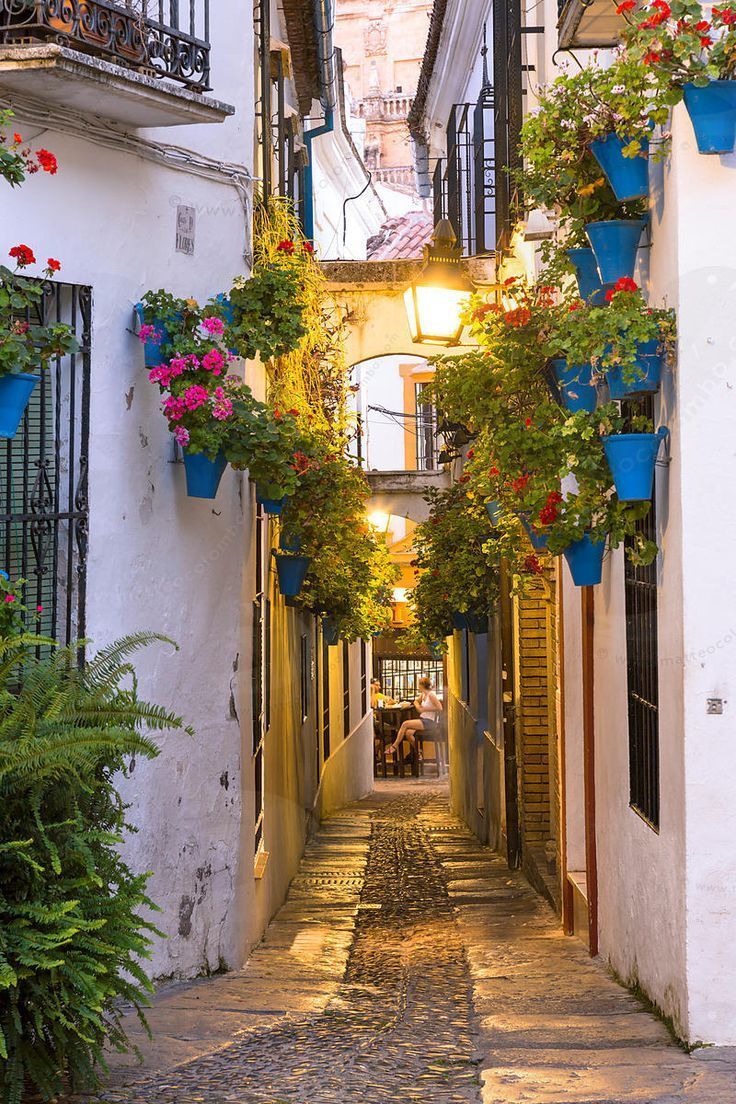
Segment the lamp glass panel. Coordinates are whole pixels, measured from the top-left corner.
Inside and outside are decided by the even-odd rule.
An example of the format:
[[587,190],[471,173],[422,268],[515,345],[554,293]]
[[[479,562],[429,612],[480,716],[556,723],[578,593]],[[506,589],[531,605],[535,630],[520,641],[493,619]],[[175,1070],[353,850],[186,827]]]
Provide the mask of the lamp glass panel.
[[421,338],[427,341],[437,341],[449,344],[456,343],[463,329],[461,315],[469,294],[468,291],[418,284],[415,289],[415,298],[418,329]]
[[415,304],[414,291],[414,287],[410,287],[404,292],[405,305],[412,342],[416,342],[420,340],[417,324],[417,316]]

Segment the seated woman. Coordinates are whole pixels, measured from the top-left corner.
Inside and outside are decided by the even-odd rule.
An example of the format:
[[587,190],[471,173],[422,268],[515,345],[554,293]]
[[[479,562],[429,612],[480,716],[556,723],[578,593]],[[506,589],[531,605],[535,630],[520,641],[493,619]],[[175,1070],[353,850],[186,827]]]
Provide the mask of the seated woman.
[[400,727],[395,742],[387,748],[387,752],[396,752],[405,738],[414,746],[416,740],[416,733],[430,735],[436,731],[439,716],[443,711],[443,705],[434,690],[430,678],[423,677],[418,680],[420,695],[414,702],[420,718],[405,721]]

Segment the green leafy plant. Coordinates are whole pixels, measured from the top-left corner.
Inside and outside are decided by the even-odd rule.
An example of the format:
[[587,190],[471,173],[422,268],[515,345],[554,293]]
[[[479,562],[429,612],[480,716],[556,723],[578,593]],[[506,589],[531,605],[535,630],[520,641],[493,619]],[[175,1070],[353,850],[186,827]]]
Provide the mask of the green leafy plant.
[[606,294],[607,306],[589,306],[578,300],[570,304],[567,313],[560,316],[560,324],[556,335],[559,355],[564,356],[571,365],[591,364],[598,371],[605,373],[606,369],[616,366],[620,367],[626,384],[631,384],[642,377],[642,370],[637,364],[640,344],[656,341],[661,349],[671,357],[674,353],[676,333],[674,312],[670,309],[649,307],[640,289],[632,279],[623,277]]
[[159,933],[140,913],[156,908],[146,895],[147,874],[134,874],[120,857],[119,844],[126,828],[124,807],[113,782],[132,755],[153,759],[158,750],[146,733],[185,727],[177,715],[139,699],[130,656],[143,646],[166,639],[147,632],[128,637],[100,651],[83,670],[77,664],[77,647],[52,649],[48,658],[36,658],[37,637],[13,634],[0,638],[0,802],[0,1055],[0,1091],[6,1104],[20,1104],[25,1089],[33,1088],[49,1101],[63,1090],[94,1086],[104,1065],[103,1047],[127,1050],[120,1002],[131,1003],[142,1017],[151,986],[139,962],[149,955],[151,936]]
[[[17,131],[10,134],[0,133],[0,175],[13,187],[25,182],[26,176],[34,174],[42,170],[52,175],[58,172],[58,164],[55,156],[48,150],[41,148],[34,153]],[[0,112],[0,128],[11,127],[14,116],[13,110],[3,109]]]
[[263,498],[278,499],[294,495],[299,483],[299,445],[301,437],[294,409],[286,412],[256,400],[246,385],[226,383],[227,394],[231,397],[233,412],[227,426],[227,432],[223,446],[228,460],[235,468],[248,471]]
[[[79,345],[70,327],[62,323],[43,324],[44,282],[20,275],[19,271],[37,263],[32,249],[24,244],[10,249],[10,255],[16,259],[17,266],[14,272],[0,264],[0,376],[17,373],[37,371],[46,367],[52,358],[78,351]],[[59,262],[50,257],[43,271],[45,279],[50,280],[60,268]]]
[[228,330],[240,356],[251,359],[258,355],[265,361],[281,356],[294,350],[305,335],[302,264],[311,263],[311,257],[302,251],[301,258],[294,243],[290,238],[283,243],[284,248],[281,260],[268,264],[256,265],[250,277],[237,277],[229,293],[234,318]]
[[682,99],[682,86],[690,81],[701,88],[713,80],[731,80],[736,78],[736,5],[729,0],[719,5],[702,5],[696,0],[655,0],[642,9],[632,0],[623,0],[616,10],[625,16],[629,25],[624,37],[627,55],[647,76],[661,88],[664,104],[671,105]]

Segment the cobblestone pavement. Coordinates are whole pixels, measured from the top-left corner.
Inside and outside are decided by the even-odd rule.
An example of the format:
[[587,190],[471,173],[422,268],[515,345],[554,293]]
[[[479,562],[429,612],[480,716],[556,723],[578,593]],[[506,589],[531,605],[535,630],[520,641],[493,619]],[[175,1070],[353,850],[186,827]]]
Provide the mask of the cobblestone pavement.
[[380,1104],[387,1101],[480,1104],[736,1104],[736,1062],[730,1052],[702,1050],[691,1058],[670,1041],[665,1029],[572,940],[561,935],[556,919],[519,874],[510,874],[502,860],[485,849],[450,815],[443,787],[423,782],[380,783],[374,795],[329,821],[309,849],[285,905],[243,971],[163,993],[151,1015],[157,1043],[147,1048],[143,1072],[122,1068],[110,1088],[95,1099],[140,1104]]

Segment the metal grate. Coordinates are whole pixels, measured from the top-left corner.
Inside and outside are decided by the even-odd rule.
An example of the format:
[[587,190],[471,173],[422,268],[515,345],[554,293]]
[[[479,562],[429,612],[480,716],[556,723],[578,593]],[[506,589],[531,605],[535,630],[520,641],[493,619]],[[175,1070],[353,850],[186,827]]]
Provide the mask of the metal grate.
[[310,670],[309,641],[307,633],[302,633],[300,639],[300,703],[302,724],[306,723],[309,713]]
[[346,739],[351,731],[351,705],[350,682],[350,653],[349,644],[345,641],[342,646],[343,650],[342,659],[343,704],[343,712],[344,734]]
[[73,0],[0,0],[0,41],[8,43],[38,40],[58,42],[128,67],[146,70],[157,76],[174,80],[198,92],[210,91],[209,0]]
[[520,134],[523,115],[523,76],[521,46],[521,0],[503,0],[494,9],[493,38],[494,113],[496,180],[495,220],[496,224],[496,247],[499,252],[508,250],[519,201],[512,174],[520,165]]
[[490,83],[484,83],[474,111],[473,124],[474,190],[474,202],[475,246],[477,254],[484,254],[493,252],[495,248],[496,182],[495,131],[494,122],[494,92]]
[[419,696],[417,683],[420,677],[427,677],[431,679],[439,696],[443,694],[444,686],[444,667],[441,660],[430,660],[418,657],[397,658],[381,657],[378,666],[382,692],[388,697],[398,701],[412,701]]
[[81,349],[77,354],[54,358],[36,386],[15,439],[0,442],[0,497],[2,504],[0,547],[0,563],[11,579],[26,579],[24,602],[32,610],[42,607],[37,631],[67,643],[85,636],[86,574],[88,539],[88,472],[92,288],[56,283],[45,286],[39,315],[25,320],[37,323],[65,323],[74,331]]
[[254,795],[255,851],[259,851],[263,841],[264,811],[264,739],[268,726],[268,700],[270,693],[268,669],[270,656],[270,647],[268,627],[270,613],[265,591],[268,581],[266,566],[266,555],[268,528],[268,521],[261,506],[257,505],[255,519],[255,585],[256,595],[253,603],[252,664],[251,672],[252,690],[252,745],[254,764]]
[[423,400],[423,393],[428,385],[424,383],[417,383],[415,387],[416,419],[416,467],[418,471],[434,470],[437,466],[436,444],[437,426],[436,410],[433,404]]
[[330,689],[329,666],[329,647],[323,637],[322,646],[322,724],[323,746],[323,758],[325,762],[329,759],[331,751],[330,718]]
[[[629,740],[630,804],[654,829],[658,829],[660,812],[658,649],[657,613],[658,603],[656,560],[648,567],[635,567],[627,555],[625,562],[627,677]],[[649,540],[656,540],[656,517],[654,501],[648,515],[637,523],[637,533]],[[650,397],[643,404],[624,403],[622,409],[624,413],[652,413],[652,401]],[[626,548],[631,547],[632,539],[626,539]]]
[[364,639],[360,639],[361,682],[361,718],[365,716],[368,708],[368,682],[367,659],[367,645]]

